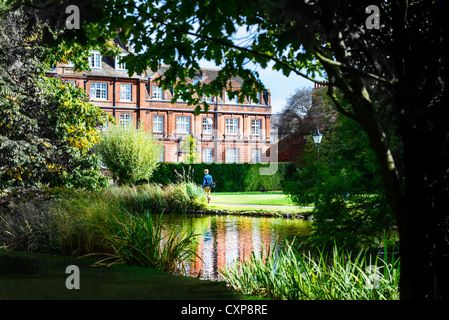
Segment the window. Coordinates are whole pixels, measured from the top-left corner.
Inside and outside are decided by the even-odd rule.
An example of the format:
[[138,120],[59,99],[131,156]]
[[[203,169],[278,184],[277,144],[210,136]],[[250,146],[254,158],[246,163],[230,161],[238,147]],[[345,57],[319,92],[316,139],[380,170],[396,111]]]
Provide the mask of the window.
[[153,132],[160,133],[164,132],[163,131],[163,115],[154,115],[153,118]]
[[176,132],[179,133],[190,133],[190,117],[182,116],[177,116],[176,119]]
[[203,151],[203,162],[208,163],[214,162],[213,161],[213,149],[211,148],[204,148]]
[[66,80],[65,82],[74,86],[75,88],[76,86],[76,81],[74,80]]
[[115,69],[118,70],[126,70],[126,64],[125,62],[121,62],[121,58],[126,55],[121,55],[117,57],[116,56],[115,63]]
[[131,114],[120,114],[120,126],[125,127],[131,126],[132,124],[132,119]]
[[260,163],[261,161],[261,149],[252,149],[252,162],[256,163]]
[[252,123],[251,134],[254,135],[260,135],[261,121],[260,119],[254,119],[253,121],[252,119]]
[[202,98],[203,101],[208,103],[212,103],[213,101],[213,99],[211,95],[203,95]]
[[165,149],[163,145],[162,148],[161,153],[159,158],[159,162],[164,162],[164,153]]
[[238,134],[238,119],[229,118],[227,119],[226,120],[226,134]]
[[226,157],[225,161],[228,163],[231,163],[238,162],[238,149],[234,148],[229,148],[231,149],[226,149]]
[[90,96],[91,94],[91,99],[106,99],[107,97],[107,84],[105,83],[91,83],[91,91]]
[[155,99],[162,99],[162,88],[158,86],[154,85],[151,87],[153,88],[152,91],[152,98]]
[[131,84],[121,84],[120,87],[120,100],[130,101],[132,100],[131,91]]
[[99,52],[92,52],[89,58],[89,64],[91,68],[101,68],[101,56]]
[[259,104],[260,99],[260,95],[258,93],[257,96],[257,100],[258,100],[257,102],[255,98],[251,98],[251,104]]
[[234,96],[234,98],[230,99],[230,98],[227,91],[225,93],[225,103],[233,103],[237,104],[238,102],[238,95]]
[[203,120],[203,134],[212,134],[213,121],[212,117],[204,117]]
[[264,104],[268,106],[269,102],[268,104],[269,99],[269,95],[268,91],[264,90],[263,93],[263,98]]

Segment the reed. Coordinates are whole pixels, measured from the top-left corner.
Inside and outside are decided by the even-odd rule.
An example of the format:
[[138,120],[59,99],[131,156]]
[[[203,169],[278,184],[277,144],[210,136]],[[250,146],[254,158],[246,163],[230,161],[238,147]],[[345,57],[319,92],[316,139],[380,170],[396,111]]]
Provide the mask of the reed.
[[399,296],[398,288],[399,278],[399,258],[394,258],[383,260],[378,257],[373,258],[365,252],[360,252],[355,256],[349,252],[341,252],[335,247],[331,255],[321,252],[317,255],[300,251],[290,244],[286,244],[279,252],[272,250],[261,256],[252,255],[247,261],[221,270],[225,280],[235,289],[246,294],[263,296],[271,299],[300,300],[397,300]]
[[195,239],[194,231],[178,230],[175,226],[168,230],[161,224],[161,216],[155,217],[148,213],[138,216],[129,214],[127,219],[115,219],[115,232],[111,233],[110,230],[100,230],[105,240],[105,246],[114,250],[110,253],[105,253],[101,254],[104,258],[97,263],[102,264],[120,264],[144,266],[156,268],[166,272],[175,273],[185,273],[185,262],[197,256],[191,245]]
[[160,221],[161,213],[166,212],[182,212],[187,209],[204,207],[205,203],[204,193],[198,193],[199,187],[192,184],[182,184],[170,185],[163,188],[153,184],[132,187],[123,186],[97,192],[75,192],[55,203],[52,209],[52,225],[49,229],[57,240],[59,252],[78,256],[87,255],[95,255],[101,257],[102,262],[121,263],[155,267],[168,272],[182,272],[182,265],[194,252],[189,248],[196,236],[191,232],[175,229],[167,230]]

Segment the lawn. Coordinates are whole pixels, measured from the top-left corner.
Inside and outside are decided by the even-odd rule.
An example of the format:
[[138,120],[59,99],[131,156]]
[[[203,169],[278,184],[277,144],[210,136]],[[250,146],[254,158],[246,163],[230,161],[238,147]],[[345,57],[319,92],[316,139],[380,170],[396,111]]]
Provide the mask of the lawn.
[[268,192],[228,192],[212,193],[212,203],[223,203],[244,204],[267,205],[290,206],[294,206],[293,202],[281,191],[270,191]]
[[[66,257],[25,252],[11,252],[0,249],[0,300],[8,299],[17,300],[31,299],[36,300],[54,299],[59,300],[96,299],[109,300],[140,299],[151,300],[218,299],[230,300],[239,299],[260,299],[257,297],[248,296],[237,292],[226,286],[224,282],[210,281],[170,274],[151,268],[118,265],[109,267],[92,266],[95,260],[86,258],[78,259]],[[68,290],[65,285],[66,278],[70,275],[65,273],[67,265],[75,265],[79,267],[80,273],[80,289]]]
[[[302,208],[295,206],[291,199],[281,191],[270,191],[268,192],[223,192],[217,193],[211,192],[212,199],[209,205],[211,209],[227,210],[234,211],[271,211],[291,213],[302,213],[311,211],[311,207],[306,207]],[[264,206],[277,206],[275,207],[262,207]]]

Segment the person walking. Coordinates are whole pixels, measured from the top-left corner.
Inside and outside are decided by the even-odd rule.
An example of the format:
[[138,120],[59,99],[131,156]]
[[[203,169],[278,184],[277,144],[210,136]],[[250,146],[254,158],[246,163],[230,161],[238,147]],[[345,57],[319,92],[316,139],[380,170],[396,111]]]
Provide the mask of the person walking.
[[212,185],[213,185],[213,179],[211,175],[210,176],[209,171],[210,170],[206,169],[204,171],[205,177],[204,175],[202,186],[205,192],[207,199],[207,203],[209,203],[211,199],[210,193]]

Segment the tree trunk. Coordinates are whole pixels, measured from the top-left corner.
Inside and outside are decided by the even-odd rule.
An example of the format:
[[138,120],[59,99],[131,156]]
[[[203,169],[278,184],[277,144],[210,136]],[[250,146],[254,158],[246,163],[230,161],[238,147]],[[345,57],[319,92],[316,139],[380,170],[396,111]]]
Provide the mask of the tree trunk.
[[444,162],[445,157],[441,152],[441,145],[431,143],[435,135],[414,129],[413,134],[404,134],[404,148],[405,206],[402,211],[398,223],[400,238],[401,271],[400,286],[400,299],[449,299],[449,257],[448,234],[449,196],[447,184],[447,175],[448,165]]

